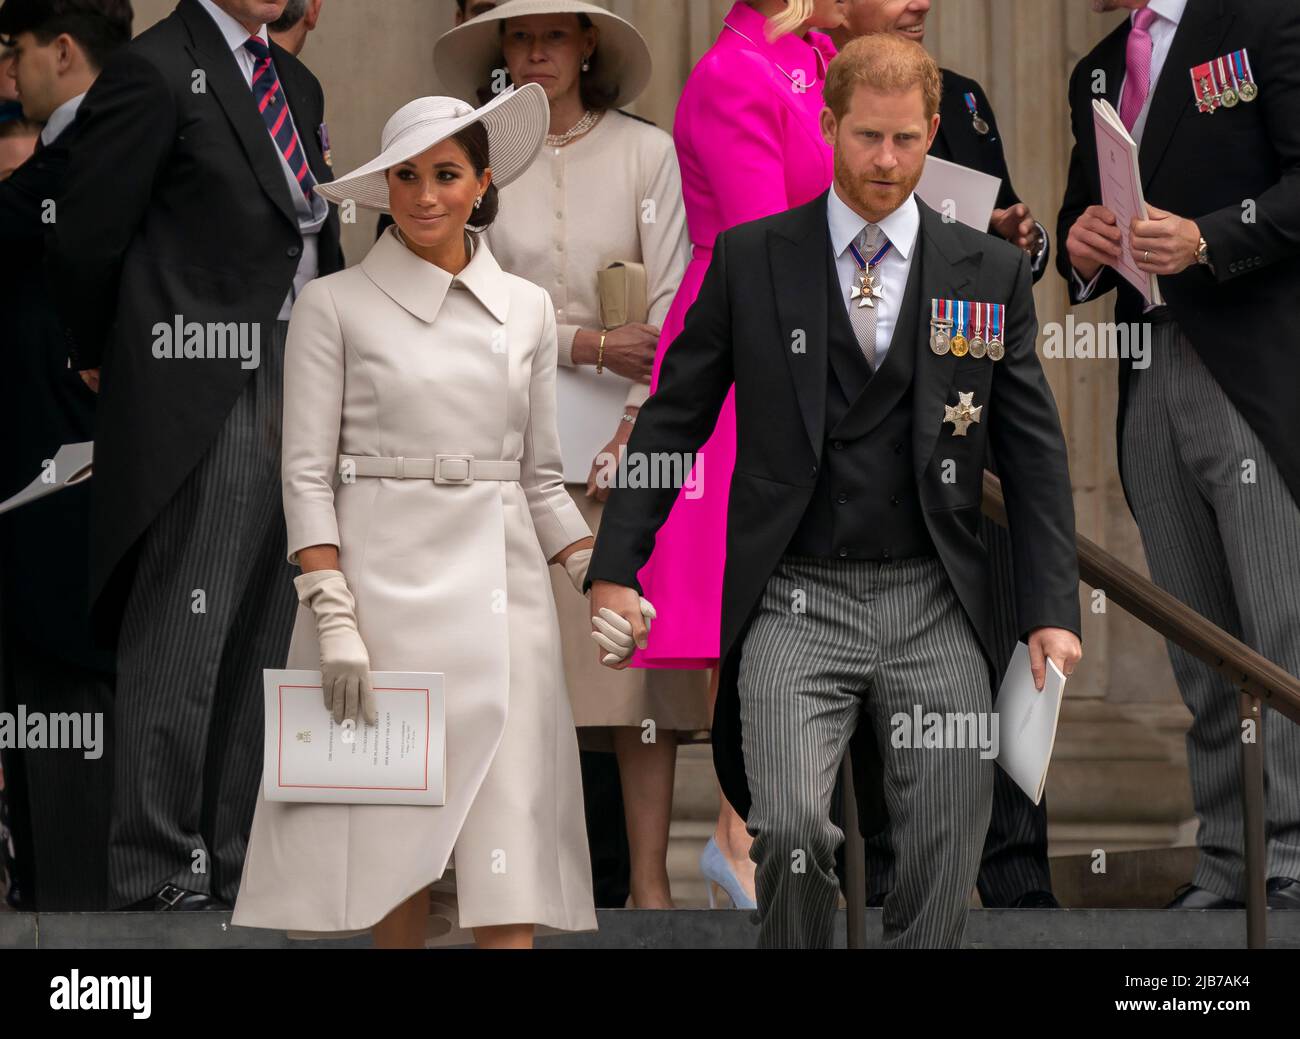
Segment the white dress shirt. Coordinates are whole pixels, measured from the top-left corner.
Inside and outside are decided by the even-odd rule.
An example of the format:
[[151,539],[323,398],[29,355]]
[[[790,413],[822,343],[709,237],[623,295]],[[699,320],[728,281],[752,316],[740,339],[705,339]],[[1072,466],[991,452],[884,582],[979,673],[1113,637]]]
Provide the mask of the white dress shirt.
[[[302,240],[302,252],[293,283],[278,316],[280,320],[289,320],[294,301],[308,282],[318,275],[318,234],[328,215],[328,203],[317,193],[308,201],[297,179],[280,150],[279,146],[272,141],[288,185],[297,216]],[[255,57],[244,45],[252,34],[233,17],[210,0],[198,0],[213,19],[225,38],[251,91]],[[256,34],[269,47],[268,33],[264,24]],[[294,125],[301,142],[303,138],[301,130]],[[293,124],[293,114],[289,111],[288,120]]]
[[[877,268],[884,297],[876,301],[877,318],[876,347],[877,364],[882,363],[891,343],[911,267],[920,225],[920,214],[913,194],[877,225],[892,246]],[[851,316],[851,290],[859,279],[859,269],[849,249],[869,223],[845,203],[838,193],[838,185],[833,184],[828,196],[827,213],[831,244],[839,277],[840,290],[846,310]]]
[[[1153,44],[1153,48],[1148,93],[1130,135],[1141,145],[1152,102],[1176,33],[1187,4],[1187,0],[1150,0],[1147,7],[1159,16],[1151,25],[1149,31]],[[1101,276],[1101,271],[1086,286],[1078,273],[1072,269],[1072,276],[1079,303],[1086,302],[1092,295]],[[1127,70],[1118,95],[1122,102],[1124,86],[1127,82]],[[1136,17],[1137,10],[1130,15],[1130,27]]]
[[73,122],[83,100],[86,95],[82,92],[59,105],[51,114],[47,120],[40,134],[40,141],[43,146],[50,146],[64,130]]

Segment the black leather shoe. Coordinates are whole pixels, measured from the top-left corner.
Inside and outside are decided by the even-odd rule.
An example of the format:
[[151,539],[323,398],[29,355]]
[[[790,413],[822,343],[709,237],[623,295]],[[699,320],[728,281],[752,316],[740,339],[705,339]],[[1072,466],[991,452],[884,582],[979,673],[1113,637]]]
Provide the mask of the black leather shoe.
[[1173,900],[1164,908],[1178,910],[1231,909],[1244,909],[1244,903],[1220,896],[1213,892],[1188,883],[1178,889]]
[[227,911],[231,907],[205,893],[192,891],[167,883],[155,893],[124,908],[128,911],[181,912],[208,911]]
[[1038,890],[1025,893],[1012,902],[1008,908],[1019,909],[1061,909],[1060,903],[1051,891]]
[[1267,896],[1267,906],[1271,909],[1281,909],[1300,910],[1300,881],[1287,877],[1275,877],[1269,879],[1266,886]]

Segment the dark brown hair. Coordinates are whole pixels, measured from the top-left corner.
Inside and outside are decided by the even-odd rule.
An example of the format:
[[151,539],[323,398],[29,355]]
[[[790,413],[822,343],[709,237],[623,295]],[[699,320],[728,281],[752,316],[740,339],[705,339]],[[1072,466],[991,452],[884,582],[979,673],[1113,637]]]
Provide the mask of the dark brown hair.
[[0,37],[8,42],[24,32],[31,32],[41,46],[48,46],[55,38],[65,33],[74,39],[94,68],[99,71],[113,52],[130,41],[132,33],[133,11],[130,0],[29,0],[22,3],[8,3],[0,17]]
[[[456,141],[465,153],[477,176],[481,176],[484,170],[490,166],[490,156],[489,139],[486,126],[480,121],[471,124],[452,136],[452,139]],[[499,194],[497,186],[493,181],[484,194],[481,207],[472,211],[467,226],[479,231],[486,230],[495,220],[499,211]]]

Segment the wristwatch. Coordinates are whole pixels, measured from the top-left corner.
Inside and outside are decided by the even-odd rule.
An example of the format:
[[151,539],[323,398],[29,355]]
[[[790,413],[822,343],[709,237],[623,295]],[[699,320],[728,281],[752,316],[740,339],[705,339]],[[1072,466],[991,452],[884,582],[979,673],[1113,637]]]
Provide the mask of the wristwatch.
[[1199,240],[1196,256],[1196,262],[1200,265],[1213,269],[1208,256],[1208,244],[1203,235]]

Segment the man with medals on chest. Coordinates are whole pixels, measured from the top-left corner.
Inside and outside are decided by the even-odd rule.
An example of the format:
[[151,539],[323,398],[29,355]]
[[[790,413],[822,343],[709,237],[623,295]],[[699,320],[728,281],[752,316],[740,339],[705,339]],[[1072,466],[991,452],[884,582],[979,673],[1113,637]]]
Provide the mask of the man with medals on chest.
[[[1002,183],[989,231],[1026,251],[1035,283],[1048,271],[1050,236],[1015,192],[995,115],[982,87],[973,79],[945,68],[942,72],[941,125],[929,154],[999,178]],[[981,902],[987,908],[1053,908],[1059,906],[1053,894],[1047,842],[1047,797],[1036,805],[1000,770],[995,777],[994,801],[979,879]],[[1005,529],[986,517],[979,518],[979,535],[989,555],[994,582],[990,616],[997,645],[995,689],[999,686],[1016,644],[1018,631],[1012,596],[1011,542]],[[889,32],[922,43],[933,0],[849,0],[844,26],[829,33],[841,49],[854,37],[875,32]],[[932,315],[932,349],[937,353],[1001,360],[1004,345],[990,324],[997,314],[967,313],[953,301],[935,301],[936,308],[947,302],[947,310]],[[869,905],[881,905],[892,884],[892,855],[886,834],[868,843]],[[996,459],[990,459],[989,469],[997,473]]]
[[[976,537],[986,456],[992,448],[1002,461],[1015,556],[1017,614],[1040,676],[1049,657],[1068,675],[1081,656],[1074,520],[1066,453],[1056,409],[1035,352],[1037,329],[1028,256],[1006,242],[942,218],[913,195],[939,120],[940,70],[918,44],[881,33],[852,41],[829,67],[821,127],[836,156],[834,185],[808,204],[721,233],[700,292],[626,448],[632,461],[690,457],[709,436],[728,391],[735,385],[737,460],[732,480],[720,643],[723,658],[713,730],[714,761],[724,791],[752,832],[761,947],[829,947],[838,889],[833,863],[844,833],[828,819],[831,796],[846,748],[852,743],[861,826],[870,835],[889,821],[897,850],[897,879],[884,905],[885,942],[892,947],[959,946],[989,816],[994,772],[991,749],[955,733],[928,739],[909,720],[925,716],[991,723],[992,669],[988,561]],[[636,577],[680,488],[635,482],[613,489],[588,573],[593,623],[603,662],[618,668],[649,635]],[[930,348],[931,317],[935,300],[963,303],[969,313],[1002,314],[1003,360],[938,355]]]
[[[1057,263],[1076,304],[1116,291],[1115,322],[1150,333],[1146,364],[1121,360],[1117,452],[1125,494],[1139,528],[1153,581],[1293,675],[1300,675],[1300,448],[1293,430],[1300,393],[1300,352],[1289,332],[1300,305],[1300,6],[1293,0],[1092,0],[1097,12],[1126,11],[1127,17],[1076,67],[1069,86],[1075,145],[1057,231],[1063,247]],[[1176,909],[1237,908],[1246,898],[1237,690],[1209,667],[1172,645],[1168,648],[1181,695],[1193,718],[1186,742],[1200,856],[1194,874],[1169,905]],[[1267,710],[1261,720],[1267,803],[1267,900],[1272,908],[1300,908],[1300,725]],[[1150,220],[1134,220],[1126,236],[1102,201],[1091,104],[1102,95],[1114,106],[1139,147],[1139,168]],[[1134,265],[1157,278],[1166,305],[1153,305],[1116,271],[1126,239]]]

